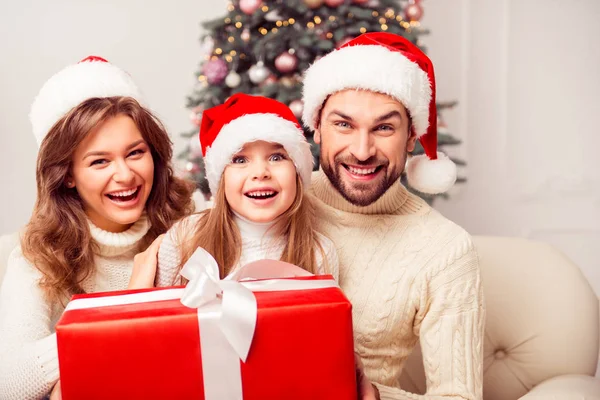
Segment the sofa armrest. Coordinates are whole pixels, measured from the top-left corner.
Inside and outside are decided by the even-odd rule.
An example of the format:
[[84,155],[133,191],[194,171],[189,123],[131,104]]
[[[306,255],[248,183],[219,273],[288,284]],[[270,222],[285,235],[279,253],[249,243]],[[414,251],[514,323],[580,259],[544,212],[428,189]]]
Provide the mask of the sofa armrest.
[[534,387],[529,393],[518,400],[600,400],[600,379],[585,375],[562,375],[547,380]]

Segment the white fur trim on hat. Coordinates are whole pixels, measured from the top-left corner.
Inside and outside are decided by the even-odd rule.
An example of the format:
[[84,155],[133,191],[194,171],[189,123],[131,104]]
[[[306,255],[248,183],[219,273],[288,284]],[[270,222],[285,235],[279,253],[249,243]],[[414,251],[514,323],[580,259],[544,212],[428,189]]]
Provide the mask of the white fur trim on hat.
[[89,98],[102,97],[122,96],[133,97],[141,103],[143,98],[129,74],[117,67],[107,62],[97,61],[85,61],[67,67],[53,76],[44,84],[32,105],[29,116],[38,147],[52,126],[73,108]]
[[216,194],[223,171],[229,165],[234,154],[240,151],[247,142],[264,141],[282,144],[295,165],[298,174],[301,178],[306,189],[309,185],[314,162],[309,143],[305,139],[303,131],[294,123],[271,113],[263,114],[248,114],[235,119],[223,126],[218,135],[213,142],[211,147],[207,148],[204,159],[207,178],[211,193]]
[[431,160],[424,154],[411,157],[408,161],[406,167],[406,171],[408,183],[411,187],[422,193],[429,194],[436,194],[445,192],[453,186],[457,178],[457,174],[456,165],[443,153],[437,151],[437,160]]
[[392,51],[380,45],[355,45],[335,50],[317,61],[307,70],[303,82],[303,99],[304,103],[303,124],[314,131],[317,123],[316,119],[324,102],[328,96],[346,89],[359,89],[368,90],[389,95],[398,100],[409,110],[417,137],[425,134],[429,125],[429,108],[432,95],[431,84],[426,73],[415,63],[411,61],[399,52]]

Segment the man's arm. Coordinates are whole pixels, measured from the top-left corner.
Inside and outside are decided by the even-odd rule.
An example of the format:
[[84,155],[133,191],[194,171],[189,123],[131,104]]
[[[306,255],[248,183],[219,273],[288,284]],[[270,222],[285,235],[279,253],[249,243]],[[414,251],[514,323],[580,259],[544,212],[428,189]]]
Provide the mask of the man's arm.
[[382,400],[417,399],[459,399],[478,400],[482,399],[484,322],[485,314],[482,288],[477,255],[468,234],[464,233],[451,242],[445,250],[437,254],[420,275],[420,303],[414,328],[420,339],[427,384],[427,390],[425,395],[412,394],[398,389],[376,384]]

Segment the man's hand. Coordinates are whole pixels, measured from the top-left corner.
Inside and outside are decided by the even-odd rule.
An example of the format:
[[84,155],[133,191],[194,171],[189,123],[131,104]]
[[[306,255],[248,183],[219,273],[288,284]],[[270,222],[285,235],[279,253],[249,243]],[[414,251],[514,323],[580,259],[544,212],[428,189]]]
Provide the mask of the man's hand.
[[135,289],[150,288],[154,287],[154,283],[158,261],[158,252],[162,241],[164,237],[164,233],[156,238],[152,244],[145,251],[138,254],[134,257],[134,263],[132,273],[128,287],[128,289]]
[[379,390],[373,385],[364,372],[364,367],[361,360],[359,356],[355,352],[355,357],[356,375],[358,391],[358,400],[380,400]]

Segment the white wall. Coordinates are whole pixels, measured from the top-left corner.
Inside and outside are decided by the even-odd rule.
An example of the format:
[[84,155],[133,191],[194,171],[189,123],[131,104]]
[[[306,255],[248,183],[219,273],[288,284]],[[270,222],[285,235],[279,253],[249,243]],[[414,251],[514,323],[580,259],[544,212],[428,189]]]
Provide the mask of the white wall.
[[[450,201],[436,203],[437,208],[474,234],[519,235],[547,241],[557,246],[580,265],[594,287],[600,293],[600,164],[595,154],[600,145],[596,116],[600,108],[600,45],[600,2],[593,0],[552,1],[547,0],[427,0],[423,25],[431,29],[431,33],[424,41],[436,66],[439,99],[457,99],[461,104],[445,116],[451,130],[466,142],[454,152],[468,161],[468,183],[454,189]],[[225,0],[144,1],[140,0],[54,1],[24,0],[0,5],[0,178],[0,234],[16,230],[28,220],[35,194],[35,145],[27,118],[30,103],[45,79],[64,66],[90,54],[101,55],[130,72],[147,94],[148,100],[169,128],[179,150],[183,144],[178,134],[191,128],[183,102],[194,84],[193,74],[200,60],[199,21],[224,14]]]
[[179,150],[183,145],[178,133],[192,129],[185,106],[185,97],[194,85],[194,73],[201,58],[198,38],[201,32],[200,21],[224,14],[226,0],[179,0],[175,1],[113,0],[52,0],[0,1],[0,234],[16,231],[27,222],[35,200],[35,163],[37,147],[28,120],[29,107],[41,86],[50,76],[64,67],[91,54],[102,56],[130,73],[143,91],[150,105],[167,126]]
[[436,66],[441,99],[457,98],[461,103],[449,116],[450,128],[466,141],[457,153],[468,161],[468,183],[453,190],[451,200],[439,202],[436,208],[475,234],[513,235],[546,241],[558,247],[579,265],[598,294],[600,290],[600,162],[597,153],[600,143],[597,118],[600,107],[600,24],[600,3],[596,0],[575,0],[568,2],[541,0],[466,0],[451,1],[427,1],[425,25],[432,28],[432,35],[425,41]]

